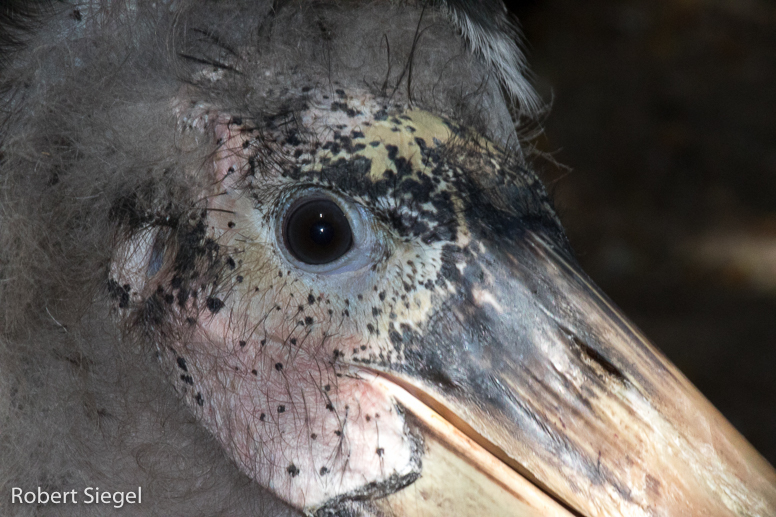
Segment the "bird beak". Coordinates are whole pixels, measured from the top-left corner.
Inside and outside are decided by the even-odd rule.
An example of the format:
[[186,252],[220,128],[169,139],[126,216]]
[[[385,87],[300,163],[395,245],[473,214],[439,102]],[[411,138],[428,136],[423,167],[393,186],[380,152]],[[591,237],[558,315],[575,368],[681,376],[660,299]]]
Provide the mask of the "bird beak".
[[573,259],[538,233],[526,232],[517,244],[482,242],[475,267],[466,267],[458,281],[462,286],[431,319],[424,336],[405,336],[407,362],[402,368],[377,372],[374,381],[405,409],[409,422],[424,436],[423,470],[417,482],[379,501],[380,511],[394,516],[551,516],[776,515],[776,472],[690,383],[623,315],[578,268]]

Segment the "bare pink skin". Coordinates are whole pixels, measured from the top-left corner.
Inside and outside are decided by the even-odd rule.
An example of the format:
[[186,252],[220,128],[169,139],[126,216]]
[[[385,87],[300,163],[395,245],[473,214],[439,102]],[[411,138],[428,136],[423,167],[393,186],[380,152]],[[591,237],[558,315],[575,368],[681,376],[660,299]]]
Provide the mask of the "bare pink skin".
[[[227,117],[206,113],[212,123],[202,122],[202,112],[190,127],[212,127],[219,147],[212,163],[213,192],[207,196],[206,234],[216,242],[231,266],[219,280],[217,303],[207,295],[213,288],[205,284],[184,303],[170,306],[180,321],[190,320],[173,347],[160,348],[161,356],[191,408],[245,473],[297,508],[315,509],[334,498],[407,482],[420,472],[419,446],[391,398],[373,385],[374,374],[338,360],[346,352],[363,353],[373,348],[368,334],[347,316],[348,302],[311,289],[317,282],[289,275],[288,266],[273,250],[273,227],[260,218],[244,185],[251,137]],[[112,273],[117,282],[133,286],[133,300],[146,299],[159,285],[169,285],[173,272],[168,261],[149,279],[145,273],[156,237],[155,231],[138,236],[124,246]]]

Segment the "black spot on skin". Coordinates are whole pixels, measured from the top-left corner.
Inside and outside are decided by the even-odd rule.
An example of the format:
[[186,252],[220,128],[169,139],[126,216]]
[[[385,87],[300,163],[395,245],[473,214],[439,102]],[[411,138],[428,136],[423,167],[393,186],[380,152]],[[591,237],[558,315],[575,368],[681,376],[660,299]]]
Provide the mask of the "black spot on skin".
[[244,279],[243,276],[239,275],[235,277],[235,279],[237,283],[242,283]]
[[266,339],[262,339],[260,342],[260,345],[263,346],[266,344]]
[[257,371],[258,370],[254,369],[250,371],[252,372],[251,373],[255,376],[257,376]]
[[282,363],[279,362],[275,364],[275,368],[278,372],[281,371],[282,371],[283,367]]
[[379,315],[382,311],[382,310],[376,307],[372,307],[372,316],[375,317],[379,316]]
[[190,385],[193,385],[193,378],[189,375],[182,374],[180,377],[183,382]]
[[342,436],[342,432],[340,430],[336,430],[335,432],[334,430],[334,434],[337,436]]
[[262,412],[259,417],[259,420],[263,422],[264,420],[265,422],[266,414]]
[[385,291],[381,291],[379,294],[379,299],[382,301],[384,301],[386,297],[386,295]]
[[292,463],[287,467],[287,471],[292,478],[297,476],[300,472],[298,468]]
[[178,357],[176,361],[179,368],[185,372],[188,372],[187,365],[185,359],[182,357]]
[[330,107],[331,111],[336,111],[340,110],[344,112],[348,112],[348,107],[346,103],[336,102],[332,102]]
[[316,440],[317,439],[317,435],[316,433],[312,433],[310,436],[310,437],[312,440]]
[[198,392],[195,398],[196,402],[200,407],[204,405],[204,400],[200,392]]
[[224,306],[224,302],[218,298],[214,297],[208,297],[206,303],[206,305],[209,311],[214,314],[218,313]]
[[330,411],[335,411],[335,409],[332,403],[330,402],[328,402],[325,407]]
[[397,158],[398,154],[398,147],[394,145],[388,143],[385,147],[388,152],[388,156],[389,160],[395,162]]
[[313,305],[315,302],[316,301],[314,296],[311,292],[308,296],[307,300],[309,305]]
[[384,454],[384,449],[382,448],[377,448],[376,450],[376,454],[380,457],[382,457]]
[[326,384],[325,386],[324,384],[324,388],[323,386],[324,391],[329,392],[331,388],[332,387],[328,384]]
[[296,345],[297,344],[297,340],[296,338],[292,338],[291,337],[290,342],[292,345]]
[[313,324],[314,320],[312,317],[305,317],[304,323],[307,325],[309,325]]
[[246,345],[246,341],[242,340],[238,342],[240,347],[245,347]]
[[227,257],[226,262],[227,266],[232,270],[235,269],[236,265],[236,264],[233,258],[231,257]]
[[370,334],[372,334],[376,331],[375,330],[374,326],[370,323],[371,324],[367,324],[367,328]]
[[233,221],[229,221],[227,224],[227,225],[230,229],[235,227],[235,223]]
[[321,467],[320,471],[320,475],[326,475],[329,471],[327,467]]
[[[294,147],[301,145],[302,141],[299,137],[296,131],[292,130],[289,130],[289,133],[285,141],[285,144]],[[301,156],[304,152],[300,149],[296,149],[294,152],[294,156],[297,158]]]
[[131,288],[129,284],[125,284],[121,287],[115,280],[111,279],[108,283],[108,291],[111,297],[119,300],[119,308],[126,308],[129,303],[129,297]]
[[284,413],[285,411],[285,406],[283,405],[279,405],[277,408],[277,412],[280,413]]
[[371,421],[371,417],[370,415],[366,415],[365,418],[366,421],[369,422]]

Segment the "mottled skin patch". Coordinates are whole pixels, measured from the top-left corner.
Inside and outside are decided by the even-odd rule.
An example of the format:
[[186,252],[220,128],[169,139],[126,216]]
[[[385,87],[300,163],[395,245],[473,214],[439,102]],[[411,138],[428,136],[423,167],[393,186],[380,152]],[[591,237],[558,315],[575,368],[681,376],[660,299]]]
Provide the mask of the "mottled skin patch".
[[[405,106],[380,102],[365,94],[340,95],[335,103],[314,95],[306,99],[307,109],[266,120],[252,120],[197,103],[188,113],[175,108],[186,130],[211,131],[217,147],[212,164],[213,190],[203,196],[203,205],[171,230],[146,229],[124,245],[113,265],[112,280],[116,285],[131,286],[118,302],[122,319],[144,321],[185,399],[244,471],[294,505],[313,508],[350,497],[379,496],[412,482],[421,472],[421,441],[405,423],[399,407],[369,384],[375,367],[397,370],[409,368],[407,342],[429,325],[433,316],[458,289],[456,277],[474,257],[466,215],[474,167],[482,187],[504,183],[534,189],[533,180],[492,144],[445,119]],[[358,269],[315,275],[288,262],[281,251],[277,228],[290,199],[305,189],[331,192],[365,208],[365,225],[374,242]],[[160,265],[159,239],[164,240],[164,259]],[[547,210],[546,199],[539,197],[537,203]]]

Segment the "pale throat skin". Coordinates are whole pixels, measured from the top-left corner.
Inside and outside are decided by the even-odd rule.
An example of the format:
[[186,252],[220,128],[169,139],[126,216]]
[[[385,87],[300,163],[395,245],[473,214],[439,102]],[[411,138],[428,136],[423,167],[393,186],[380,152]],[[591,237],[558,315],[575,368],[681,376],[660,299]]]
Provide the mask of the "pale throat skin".
[[[335,100],[316,93],[306,96],[306,108],[271,128],[200,105],[188,113],[176,104],[175,111],[190,131],[211,132],[218,148],[203,173],[213,175],[212,191],[205,194],[202,210],[191,217],[186,228],[144,230],[120,249],[111,272],[122,319],[149,318],[159,355],[184,399],[244,472],[296,507],[317,508],[344,496],[388,494],[414,481],[422,472],[423,439],[406,423],[401,406],[371,384],[375,368],[399,370],[406,361],[401,334],[422,331],[435,308],[456,292],[443,267],[463,269],[465,261],[452,258],[472,241],[463,214],[460,184],[466,166],[478,165],[480,174],[500,175],[508,157],[493,144],[451,122],[405,105],[380,101],[363,92],[338,89]],[[355,266],[330,274],[314,274],[299,269],[280,250],[279,223],[284,206],[299,192],[331,192],[364,210],[367,240]],[[478,293],[487,302],[488,292]]]

